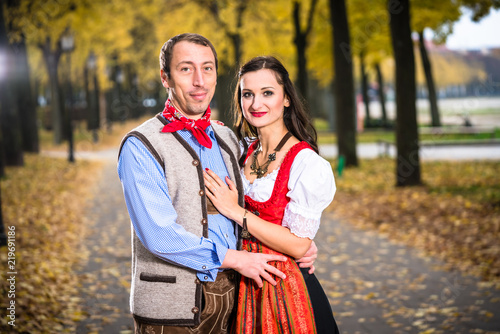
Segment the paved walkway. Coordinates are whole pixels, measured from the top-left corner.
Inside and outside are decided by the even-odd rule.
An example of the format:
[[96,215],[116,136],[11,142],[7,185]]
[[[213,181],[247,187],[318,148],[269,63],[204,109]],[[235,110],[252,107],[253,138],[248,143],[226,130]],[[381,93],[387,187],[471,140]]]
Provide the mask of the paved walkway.
[[[500,160],[500,143],[496,143],[495,145],[490,144],[474,145],[449,145],[437,146],[429,145],[421,146],[419,153],[422,160]],[[383,145],[375,143],[361,143],[357,145],[357,153],[359,158],[373,159],[381,156],[387,153],[390,157],[394,157],[396,151],[394,145],[390,145],[386,153],[386,149]],[[338,154],[338,150],[336,145],[328,144],[320,146],[320,154],[326,158],[335,158]]]
[[439,269],[441,262],[422,255],[417,250],[391,242],[374,231],[363,231],[354,229],[350,224],[336,220],[329,214],[324,214],[321,227],[315,239],[319,249],[319,256],[316,273],[329,297],[342,334],[365,333],[500,333],[500,285],[487,284],[474,277],[463,275],[457,272],[446,272]]
[[109,155],[97,186],[94,190],[95,196],[90,205],[87,217],[91,225],[91,233],[87,240],[86,246],[90,253],[88,263],[79,271],[84,282],[82,289],[82,298],[86,315],[85,319],[78,324],[77,334],[97,333],[112,334],[131,334],[133,330],[133,322],[129,309],[129,296],[131,271],[130,222],[124,200],[120,182],[116,170],[116,153]]
[[[482,283],[476,278],[439,270],[439,262],[431,258],[421,256],[418,251],[390,242],[374,232],[356,230],[348,223],[337,221],[329,214],[325,214],[316,241],[320,250],[316,272],[329,297],[342,334],[365,333],[500,333],[500,286]],[[90,251],[89,262],[81,271],[84,282],[82,296],[87,317],[79,323],[77,333],[132,333],[133,323],[130,315],[128,302],[130,279],[130,224],[116,170],[116,152],[110,151],[98,157],[106,161],[105,167],[95,192],[96,196],[88,212],[92,233],[86,242]],[[77,154],[76,158],[84,158]]]

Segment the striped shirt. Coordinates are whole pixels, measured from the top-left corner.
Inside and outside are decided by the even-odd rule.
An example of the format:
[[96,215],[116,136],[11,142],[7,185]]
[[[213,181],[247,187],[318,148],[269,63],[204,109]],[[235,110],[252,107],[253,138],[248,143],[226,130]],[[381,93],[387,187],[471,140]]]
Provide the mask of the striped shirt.
[[[214,281],[228,249],[236,249],[235,223],[220,214],[208,215],[208,238],[200,237],[188,232],[180,225],[176,223],[177,215],[172,203],[164,171],[158,162],[140,140],[134,137],[129,137],[125,142],[122,148],[118,163],[118,174],[122,184],[126,203],[132,224],[138,237],[142,243],[150,252],[166,261],[196,270],[198,278],[202,281]],[[223,181],[228,173],[212,128],[210,125],[206,130],[213,143],[211,149],[202,146],[187,129],[176,131],[195,151],[200,159],[203,168],[208,168],[214,171]]]

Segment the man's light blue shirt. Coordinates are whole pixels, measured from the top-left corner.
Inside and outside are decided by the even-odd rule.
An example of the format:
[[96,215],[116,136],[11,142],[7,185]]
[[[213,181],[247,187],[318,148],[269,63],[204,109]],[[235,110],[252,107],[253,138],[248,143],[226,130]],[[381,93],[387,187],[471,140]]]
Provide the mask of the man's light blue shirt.
[[[129,137],[125,142],[122,148],[118,163],[118,174],[122,183],[126,203],[133,226],[138,237],[144,246],[155,255],[166,261],[197,270],[200,281],[214,281],[228,249],[236,249],[235,224],[221,214],[208,215],[208,238],[200,237],[188,232],[180,225],[176,223],[177,215],[172,203],[164,171],[161,166],[140,140],[134,137]],[[205,131],[212,140],[212,148],[208,149],[200,144],[188,130],[180,130],[176,132],[194,149],[200,159],[203,168],[210,168],[224,181],[228,173],[212,128],[210,125]]]

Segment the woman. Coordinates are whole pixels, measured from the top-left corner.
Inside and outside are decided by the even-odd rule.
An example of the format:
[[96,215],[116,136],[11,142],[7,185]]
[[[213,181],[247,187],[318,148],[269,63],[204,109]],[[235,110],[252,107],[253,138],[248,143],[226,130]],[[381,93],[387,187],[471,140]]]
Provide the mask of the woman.
[[250,279],[243,277],[240,283],[236,329],[238,333],[334,333],[338,332],[328,300],[315,276],[299,269],[294,259],[302,257],[308,249],[318,229],[321,213],[332,201],[336,189],[330,164],[318,155],[315,130],[308,118],[286,70],[275,57],[256,57],[241,67],[235,98],[237,134],[244,148],[240,162],[245,191],[245,209],[237,204],[237,191],[233,182],[226,177],[227,185],[208,169],[205,175],[207,195],[219,212],[242,226],[243,249],[252,252],[288,255],[289,261],[271,263],[286,275],[286,279],[276,278],[276,285],[265,282],[261,289]]

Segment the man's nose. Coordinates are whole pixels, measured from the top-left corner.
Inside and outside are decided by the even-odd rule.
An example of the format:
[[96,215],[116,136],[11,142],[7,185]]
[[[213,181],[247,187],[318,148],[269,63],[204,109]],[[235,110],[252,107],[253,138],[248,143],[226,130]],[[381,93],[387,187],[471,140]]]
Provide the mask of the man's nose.
[[200,87],[204,86],[204,80],[202,71],[198,69],[199,70],[195,70],[194,74],[193,83],[194,86]]

